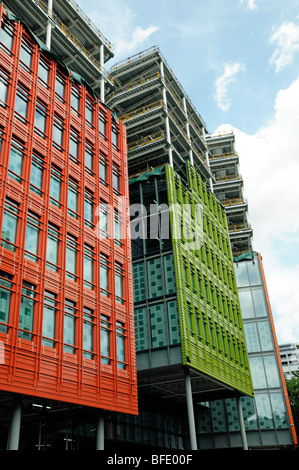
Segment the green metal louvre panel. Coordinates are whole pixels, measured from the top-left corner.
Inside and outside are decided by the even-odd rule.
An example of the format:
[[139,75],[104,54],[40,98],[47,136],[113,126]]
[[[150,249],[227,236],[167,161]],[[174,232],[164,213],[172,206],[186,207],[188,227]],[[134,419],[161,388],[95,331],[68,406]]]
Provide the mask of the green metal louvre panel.
[[188,170],[190,188],[186,186],[170,166],[165,165],[169,207],[176,204],[182,209],[184,204],[189,204],[191,209],[191,226],[194,221],[195,207],[201,207],[202,230],[195,230],[198,237],[198,245],[190,249],[190,241],[185,237],[179,238],[182,231],[180,220],[170,210],[170,221],[177,295],[183,364],[198,370],[246,394],[253,396],[253,391],[240,308],[226,218],[224,209],[207,187],[190,164]]

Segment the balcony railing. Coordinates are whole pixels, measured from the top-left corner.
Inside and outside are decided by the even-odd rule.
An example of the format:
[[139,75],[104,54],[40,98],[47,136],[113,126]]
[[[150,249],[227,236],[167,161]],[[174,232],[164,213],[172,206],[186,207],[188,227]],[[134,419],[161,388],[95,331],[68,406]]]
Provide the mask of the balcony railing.
[[251,225],[247,223],[242,223],[240,224],[230,224],[228,227],[229,233],[234,233],[244,231],[251,231]]

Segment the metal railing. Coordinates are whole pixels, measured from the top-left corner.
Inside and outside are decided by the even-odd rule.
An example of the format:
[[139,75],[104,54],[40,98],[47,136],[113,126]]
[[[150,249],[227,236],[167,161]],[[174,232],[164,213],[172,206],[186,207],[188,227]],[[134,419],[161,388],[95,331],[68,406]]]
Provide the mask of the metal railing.
[[242,176],[240,175],[224,175],[226,176],[221,176],[215,177],[216,183],[227,182],[235,180],[242,180]]
[[160,77],[160,73],[158,71],[157,73],[149,75],[149,76],[139,78],[139,79],[133,81],[122,87],[116,88],[118,89],[107,96],[107,102],[112,98],[118,96],[123,93],[127,92],[142,85],[146,84]]
[[141,147],[142,147],[148,144],[155,142],[159,140],[164,139],[164,132],[162,131],[160,131],[155,133],[144,137],[135,141],[128,143],[127,148],[128,151]]
[[161,99],[150,104],[137,109],[131,112],[125,114],[121,116],[119,116],[119,119],[124,122],[125,122],[135,117],[141,116],[152,110],[157,109],[161,107],[164,107],[163,102]]
[[238,224],[234,224],[228,225],[228,229],[229,233],[233,233],[243,231],[251,231],[251,225],[247,223],[242,223]]
[[210,161],[221,159],[231,158],[236,157],[238,157],[238,154],[235,152],[231,152],[233,153],[227,153],[215,154],[211,154]]
[[234,198],[230,199],[222,200],[220,201],[223,206],[228,207],[238,205],[246,205],[247,203],[247,201],[242,199],[243,198]]

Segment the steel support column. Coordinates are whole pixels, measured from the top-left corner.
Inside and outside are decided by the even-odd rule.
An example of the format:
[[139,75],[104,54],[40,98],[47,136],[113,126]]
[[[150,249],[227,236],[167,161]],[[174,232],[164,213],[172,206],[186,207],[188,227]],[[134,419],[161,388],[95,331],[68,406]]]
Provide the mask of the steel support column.
[[239,397],[236,398],[237,402],[237,406],[239,419],[241,435],[242,438],[243,450],[248,450],[248,447],[246,433],[244,422],[242,409],[241,398]]
[[97,423],[96,436],[96,450],[104,450],[104,417],[99,415]]
[[187,404],[188,418],[189,428],[190,438],[191,450],[197,450],[197,443],[196,432],[194,414],[193,400],[192,393],[191,380],[189,372],[185,371],[185,380],[186,394]]
[[21,402],[22,401],[18,400],[14,403],[12,410],[11,420],[10,424],[8,442],[8,447],[7,445],[8,450],[18,450],[19,446],[20,429],[21,423]]

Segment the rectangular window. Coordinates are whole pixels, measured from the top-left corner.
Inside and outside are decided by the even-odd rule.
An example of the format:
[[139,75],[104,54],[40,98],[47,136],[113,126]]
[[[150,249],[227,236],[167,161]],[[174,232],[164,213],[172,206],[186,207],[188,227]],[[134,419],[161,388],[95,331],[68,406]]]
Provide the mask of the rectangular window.
[[86,123],[89,127],[93,127],[93,120],[94,106],[92,101],[87,98],[86,97],[85,113],[85,117]]
[[74,163],[78,164],[79,152],[79,138],[78,134],[73,131],[71,131],[70,135],[69,150],[70,158]]
[[99,115],[99,129],[100,137],[105,138],[106,134],[106,119],[104,115],[100,112]]
[[94,208],[94,198],[92,194],[88,191],[85,191],[84,206],[84,219],[85,219],[84,223],[91,228],[94,228],[93,221],[94,223],[94,216],[93,218]]
[[43,176],[44,163],[42,159],[39,157],[33,154],[32,157],[31,163],[30,178],[30,190],[34,191],[36,194],[40,195],[42,194]]
[[6,107],[7,97],[8,88],[9,84],[9,77],[5,72],[1,70],[0,73],[0,105],[4,107]]
[[38,69],[38,80],[44,87],[48,89],[49,77],[49,73],[50,69],[48,64],[42,59],[40,59]]
[[12,25],[8,22],[2,22],[0,32],[0,46],[4,51],[10,55],[11,55],[12,48],[13,44],[14,31]]
[[45,291],[44,305],[43,310],[43,326],[42,333],[43,337],[42,340],[42,344],[49,347],[55,347],[55,336],[56,314],[56,294],[50,293],[52,292]]
[[94,318],[93,311],[88,308],[84,307],[83,318],[83,357],[90,359],[93,359],[93,346],[94,340],[93,342]]
[[100,261],[100,289],[101,295],[103,295],[107,297],[109,296],[109,261],[107,256],[103,254],[101,254]]
[[26,123],[27,118],[29,95],[28,91],[19,85],[18,86],[15,101],[15,117],[17,118],[24,123]]
[[78,215],[77,216],[78,204],[78,189],[77,185],[74,181],[70,179],[69,181],[68,190],[68,214],[76,219],[77,219]]
[[116,149],[118,149],[118,129],[116,124],[112,123],[112,146]]
[[122,304],[123,302],[123,269],[121,264],[117,262],[115,262],[115,288],[116,302]]
[[100,236],[104,238],[108,238],[108,211],[107,206],[105,203],[101,202],[100,205],[100,209],[99,216],[100,220],[99,224],[100,228]]
[[24,149],[23,145],[22,145],[16,141],[12,141],[11,147],[10,149],[9,164],[8,173],[10,177],[19,182],[21,182],[22,173],[23,169],[24,151]]
[[46,106],[39,102],[37,102],[36,107],[35,113],[34,130],[37,134],[43,138],[45,138],[46,128],[47,114],[47,110]]
[[105,157],[101,155],[100,154],[99,167],[99,171],[100,181],[103,185],[107,186],[107,161]]
[[76,319],[76,305],[73,301],[65,300],[64,321],[64,351],[73,354],[75,353],[75,339]]
[[22,40],[20,52],[20,64],[27,72],[31,73],[32,52],[32,49],[28,42],[23,38],[22,39]]
[[55,94],[58,99],[63,102],[64,102],[65,94],[65,80],[58,74],[56,74],[55,81]]
[[77,115],[79,115],[80,107],[80,93],[77,87],[73,85],[72,84],[71,95],[71,110]]
[[63,139],[64,125],[62,120],[56,116],[54,116],[53,131],[52,139],[53,141],[53,146],[59,150],[60,151],[62,150],[63,144]]
[[27,218],[26,234],[25,243],[25,258],[29,259],[34,262],[37,262],[37,258],[39,245],[39,232],[40,220],[39,222],[40,217],[29,211]]
[[71,280],[76,281],[76,275],[77,253],[77,243],[76,238],[70,235],[69,234],[67,238],[66,257],[66,277]]
[[84,286],[90,289],[93,289],[93,249],[86,244],[84,246]]
[[120,171],[118,166],[114,164],[113,165],[113,192],[117,194],[120,192]]
[[46,267],[51,270],[55,272],[59,271],[58,270],[58,266],[59,244],[59,228],[49,223],[48,228],[47,240],[46,261]]
[[91,143],[87,142],[85,144],[85,167],[86,171],[90,174],[93,174],[94,169],[94,165],[93,148]]
[[101,362],[105,364],[110,364],[110,324],[109,319],[107,316],[101,315]]
[[118,212],[115,211],[114,216],[114,240],[116,245],[121,246],[121,241],[122,237],[121,230],[121,219],[118,213]]
[[9,320],[10,304],[12,289],[12,276],[2,272],[0,272],[0,333],[7,333],[8,329]]
[[20,311],[19,326],[19,332],[18,336],[25,339],[32,340],[33,324],[34,319],[35,299],[36,295],[35,291],[36,287],[32,285],[27,282],[23,281],[23,282]]
[[55,206],[60,207],[61,187],[61,179],[62,177],[60,172],[53,168],[51,169],[50,188],[50,202],[55,205]]
[[116,323],[117,341],[117,367],[121,369],[125,369],[126,368],[125,361],[125,331],[124,324],[121,322],[117,321]]
[[16,247],[17,226],[18,220],[18,205],[15,203],[7,199],[5,203],[4,209],[4,213],[2,227],[2,235],[1,246],[2,246],[14,252]]

